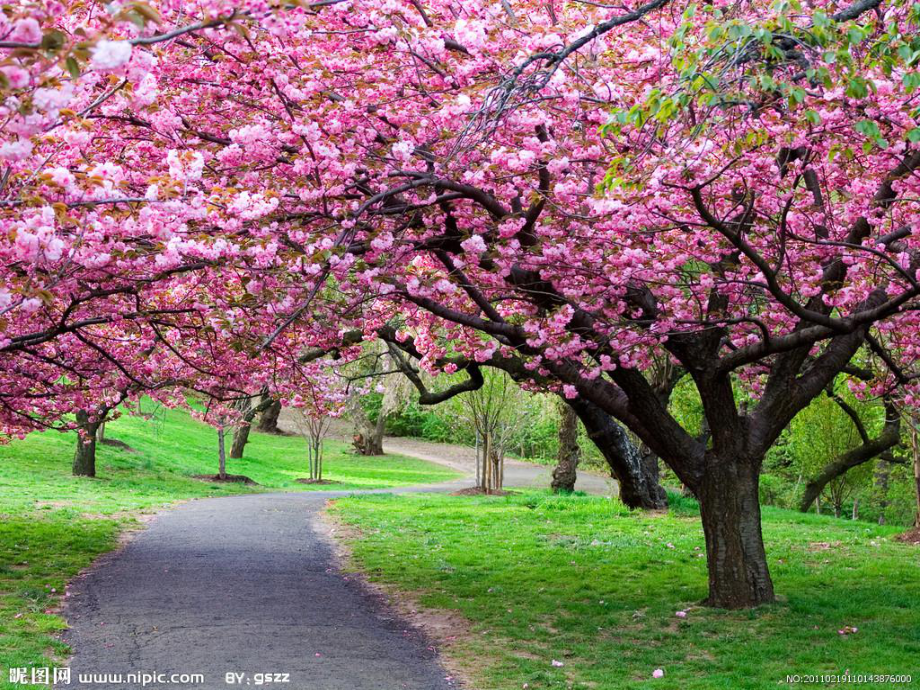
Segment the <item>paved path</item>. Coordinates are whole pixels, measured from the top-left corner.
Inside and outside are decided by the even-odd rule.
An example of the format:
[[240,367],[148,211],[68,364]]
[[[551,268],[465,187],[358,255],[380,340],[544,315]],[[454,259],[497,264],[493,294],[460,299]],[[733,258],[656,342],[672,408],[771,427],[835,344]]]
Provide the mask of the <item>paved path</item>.
[[[72,682],[64,688],[142,688],[140,682],[80,683],[79,674],[204,674],[204,684],[147,684],[148,688],[224,689],[241,686],[289,690],[447,690],[453,687],[431,646],[410,626],[396,617],[377,596],[337,570],[332,545],[318,527],[318,512],[329,498],[345,495],[334,491],[234,496],[193,501],[161,514],[125,548],[106,557],[85,576],[72,583],[64,614],[71,626],[64,639],[76,651],[71,663]],[[386,438],[386,451],[433,461],[472,474],[475,470],[473,449],[398,438]],[[548,487],[550,468],[506,460],[505,486]],[[576,489],[608,495],[616,489],[611,479],[580,471]],[[452,491],[473,485],[469,477],[442,484],[396,491]],[[280,674],[289,681],[258,686],[256,674]],[[229,673],[239,674],[234,684],[226,683]]]
[[[206,682],[193,685],[147,685],[156,688],[230,689],[224,678],[229,672],[246,673],[251,687],[256,687],[255,673],[288,673],[290,682],[261,686],[281,690],[444,690],[453,687],[428,642],[395,616],[376,596],[338,571],[329,539],[315,529],[319,511],[333,492],[284,494],[258,494],[193,501],[161,514],[124,549],[105,558],[102,563],[72,584],[65,615],[71,626],[64,638],[75,651],[70,688],[141,688],[141,683],[80,684],[79,673],[202,673]],[[463,485],[455,482],[432,489],[450,490]]]
[[[386,436],[383,444],[385,452],[418,458],[453,468],[475,477],[475,450],[466,446],[436,443],[410,438]],[[550,487],[552,467],[514,460],[505,459],[504,487],[546,488]],[[616,482],[608,475],[578,469],[575,490],[597,495],[616,495]],[[348,443],[352,442],[353,427],[345,420],[335,419],[331,424],[330,437]],[[290,433],[297,433],[292,411],[284,409],[279,419],[279,428]],[[475,481],[467,480],[466,487],[472,487]]]

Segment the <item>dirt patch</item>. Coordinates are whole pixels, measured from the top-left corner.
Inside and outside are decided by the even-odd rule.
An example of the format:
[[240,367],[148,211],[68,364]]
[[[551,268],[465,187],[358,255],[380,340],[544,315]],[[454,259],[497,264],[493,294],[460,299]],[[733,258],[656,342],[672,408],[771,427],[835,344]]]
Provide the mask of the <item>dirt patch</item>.
[[507,496],[516,494],[517,492],[503,490],[499,490],[487,492],[478,486],[470,488],[459,490],[451,493],[448,495],[455,496],[483,495],[494,496]]
[[319,512],[321,520],[316,523],[317,529],[321,529],[333,546],[337,565],[346,570],[365,587],[378,596],[404,619],[420,630],[436,645],[442,666],[458,681],[460,687],[473,689],[477,687],[472,680],[476,674],[473,662],[463,659],[453,648],[454,644],[473,643],[476,639],[471,630],[471,622],[455,611],[425,608],[419,602],[420,595],[398,589],[394,586],[370,581],[358,567],[347,544],[349,540],[360,538],[363,534],[361,530],[340,520],[338,516],[325,509]]
[[897,541],[914,545],[920,546],[920,527],[915,527],[905,532],[897,535],[893,538]]
[[116,439],[112,439],[106,438],[101,441],[101,444],[107,446],[111,447],[118,448],[127,452],[134,453],[138,451],[126,443]]
[[340,484],[341,482],[333,480],[318,479],[306,478],[299,478],[294,481],[299,484],[318,485],[323,485]]
[[219,475],[192,475],[193,478],[205,481],[215,482],[219,482],[242,483],[248,485],[258,485],[255,481],[244,475],[234,475],[228,474],[223,477]]
[[815,542],[809,543],[808,548],[809,551],[825,551],[832,550],[836,549],[840,547],[841,543],[839,540],[834,542]]
[[44,509],[48,510],[55,509],[70,508],[74,506],[73,501],[40,501],[36,500],[34,504],[35,509],[39,510]]

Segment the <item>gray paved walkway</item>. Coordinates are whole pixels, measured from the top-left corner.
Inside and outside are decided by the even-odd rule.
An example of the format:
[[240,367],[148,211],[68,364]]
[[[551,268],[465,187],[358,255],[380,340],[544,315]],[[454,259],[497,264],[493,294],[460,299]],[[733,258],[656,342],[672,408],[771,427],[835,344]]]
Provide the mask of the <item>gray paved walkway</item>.
[[[451,687],[433,649],[415,630],[395,617],[377,597],[338,570],[329,540],[314,528],[325,500],[336,493],[260,494],[192,501],[160,515],[123,550],[107,557],[86,576],[73,583],[65,615],[71,627],[64,637],[75,651],[70,688],[141,688],[141,683],[82,684],[77,680],[80,673],[202,673],[206,682],[194,685],[152,684],[147,688],[228,688],[226,673],[247,673],[239,686],[257,687],[255,673],[289,674],[289,682],[261,686],[281,690],[443,690]],[[458,488],[455,483],[440,488]]]

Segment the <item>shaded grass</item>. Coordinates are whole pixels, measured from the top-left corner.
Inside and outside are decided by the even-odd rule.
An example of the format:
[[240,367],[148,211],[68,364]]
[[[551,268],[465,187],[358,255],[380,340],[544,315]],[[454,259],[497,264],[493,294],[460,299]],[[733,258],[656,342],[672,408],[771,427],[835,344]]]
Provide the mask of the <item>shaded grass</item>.
[[[349,541],[356,563],[374,579],[414,594],[426,608],[457,610],[473,624],[475,639],[451,643],[451,651],[467,667],[482,668],[478,687],[494,690],[568,688],[659,688],[704,689],[766,688],[784,684],[787,674],[897,673],[914,675],[914,685],[920,685],[920,552],[889,539],[898,529],[764,508],[764,533],[780,603],[745,612],[716,611],[698,606],[708,589],[703,537],[692,501],[681,501],[678,510],[665,515],[631,513],[609,498],[528,493],[504,498],[421,495],[355,497],[338,500],[332,510],[363,535]],[[847,624],[858,628],[857,634],[842,636],[837,631]],[[666,677],[654,681],[652,671],[662,667]],[[859,687],[907,687],[867,683]],[[688,610],[686,619],[674,616],[678,610]]]
[[[217,473],[217,432],[181,411],[159,409],[151,419],[125,416],[107,425],[106,436],[129,445],[130,449],[101,444],[97,452],[97,478],[74,478],[70,469],[76,439],[74,434],[42,433],[0,447],[0,690],[21,687],[9,684],[8,667],[58,666],[67,650],[53,635],[64,627],[64,620],[55,613],[67,581],[101,554],[115,547],[120,531],[137,525],[136,516],[179,500],[263,491],[315,491],[328,487],[296,483],[307,474],[306,447],[302,438],[252,433],[243,460],[228,460],[228,472],[249,475],[259,486],[230,483],[212,483],[195,479],[191,475]],[[397,456],[365,458],[348,454],[346,444],[330,441],[325,444],[324,477],[335,481],[334,490],[384,488],[447,481],[460,475],[453,470],[419,460]]]

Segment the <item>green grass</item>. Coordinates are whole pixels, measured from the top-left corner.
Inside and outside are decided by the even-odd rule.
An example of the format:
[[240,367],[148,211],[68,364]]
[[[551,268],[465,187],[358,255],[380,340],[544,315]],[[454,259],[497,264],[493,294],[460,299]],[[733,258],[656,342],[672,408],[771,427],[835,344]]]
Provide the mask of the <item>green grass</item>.
[[440,482],[459,476],[450,469],[406,457],[363,458],[348,454],[345,444],[327,441],[324,477],[341,483],[323,486],[300,485],[295,480],[306,475],[306,444],[301,438],[252,433],[243,460],[228,460],[228,472],[250,476],[259,486],[208,483],[190,477],[196,474],[214,474],[217,470],[216,432],[183,412],[159,409],[152,419],[124,416],[108,424],[105,436],[129,444],[131,451],[105,445],[98,447],[96,479],[72,477],[70,470],[76,436],[48,431],[0,446],[0,689],[11,690],[7,668],[58,666],[67,649],[53,635],[64,627],[64,620],[55,613],[68,580],[99,556],[117,545],[119,532],[137,525],[136,516],[179,500],[260,491],[293,491],[371,489]]
[[[360,537],[349,539],[355,563],[374,580],[387,583],[416,597],[426,608],[459,612],[470,622],[473,634],[448,643],[451,654],[477,677],[476,687],[498,690],[659,688],[702,689],[770,688],[785,684],[787,674],[889,673],[913,675],[913,687],[920,685],[920,551],[890,539],[896,528],[764,508],[764,530],[773,577],[781,602],[752,611],[730,612],[699,607],[707,588],[703,537],[693,503],[685,500],[667,515],[632,514],[610,499],[583,496],[557,497],[545,493],[529,492],[505,498],[455,497],[437,495],[365,496],[337,500],[332,510],[341,520],[358,528]],[[887,683],[864,683],[858,687],[909,687]],[[856,634],[842,635],[837,631],[847,625],[859,628]],[[656,668],[665,670],[664,679],[651,678]],[[679,609],[688,611],[684,619],[674,616]]]

